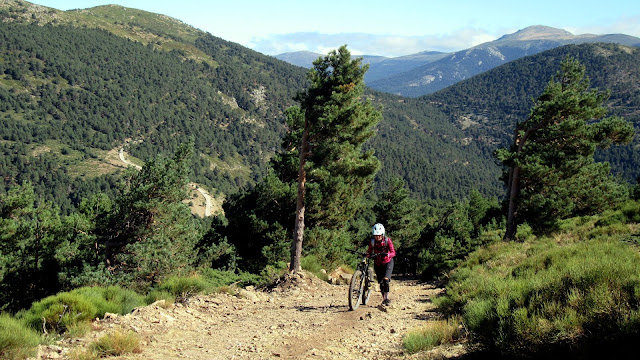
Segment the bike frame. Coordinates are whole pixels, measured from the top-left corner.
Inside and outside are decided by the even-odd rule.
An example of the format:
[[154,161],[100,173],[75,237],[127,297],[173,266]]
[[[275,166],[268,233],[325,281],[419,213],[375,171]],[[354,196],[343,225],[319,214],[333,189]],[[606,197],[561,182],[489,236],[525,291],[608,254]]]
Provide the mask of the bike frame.
[[349,289],[349,306],[350,310],[356,310],[361,303],[365,305],[368,303],[373,287],[373,268],[371,264],[372,259],[371,255],[365,252],[349,251],[353,253],[362,256],[362,259],[359,263],[351,279]]

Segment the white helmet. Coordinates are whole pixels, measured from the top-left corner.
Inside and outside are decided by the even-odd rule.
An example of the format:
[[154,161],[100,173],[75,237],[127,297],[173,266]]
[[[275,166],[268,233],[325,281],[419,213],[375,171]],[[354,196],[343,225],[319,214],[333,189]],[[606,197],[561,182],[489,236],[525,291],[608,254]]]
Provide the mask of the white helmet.
[[378,223],[373,226],[373,230],[372,231],[374,236],[377,235],[384,235],[385,231],[385,229],[383,225],[379,223]]

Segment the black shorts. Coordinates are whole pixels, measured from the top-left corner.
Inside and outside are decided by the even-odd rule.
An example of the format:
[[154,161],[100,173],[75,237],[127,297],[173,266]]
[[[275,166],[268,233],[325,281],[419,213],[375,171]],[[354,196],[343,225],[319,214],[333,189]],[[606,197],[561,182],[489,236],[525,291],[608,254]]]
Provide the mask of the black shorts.
[[375,272],[378,282],[382,282],[383,278],[387,277],[390,281],[392,275],[394,264],[394,260],[395,259],[391,258],[390,262],[380,265],[374,265],[374,268]]

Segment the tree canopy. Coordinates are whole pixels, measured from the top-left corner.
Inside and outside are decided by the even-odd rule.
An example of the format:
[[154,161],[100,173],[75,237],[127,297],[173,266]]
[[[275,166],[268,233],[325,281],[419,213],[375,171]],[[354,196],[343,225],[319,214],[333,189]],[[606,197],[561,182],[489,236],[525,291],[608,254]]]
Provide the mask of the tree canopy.
[[364,92],[364,75],[368,67],[362,64],[362,58],[352,59],[345,45],[314,62],[314,67],[307,73],[310,83],[309,87],[295,98],[300,104],[300,112],[293,112],[289,115],[297,116],[302,115],[304,119],[299,150],[298,187],[295,227],[295,239],[292,244],[291,259],[291,271],[299,271],[305,223],[305,209],[308,203],[310,219],[313,226],[333,230],[342,229],[359,208],[362,195],[369,189],[380,166],[372,151],[363,151],[363,144],[375,134],[374,127],[381,119],[381,112],[375,108],[370,100],[362,99]]
[[558,220],[573,215],[587,214],[604,210],[620,198],[624,188],[610,175],[608,163],[595,163],[594,156],[596,148],[606,148],[613,144],[629,143],[634,134],[633,126],[617,116],[605,117],[607,109],[603,104],[609,96],[609,92],[590,88],[590,81],[585,75],[585,67],[574,58],[568,57],[561,63],[561,68],[539,97],[526,120],[517,125],[512,146],[508,149],[500,149],[496,155],[508,169],[506,176],[508,209],[506,239],[514,239],[517,223],[527,222],[536,229],[546,228]]

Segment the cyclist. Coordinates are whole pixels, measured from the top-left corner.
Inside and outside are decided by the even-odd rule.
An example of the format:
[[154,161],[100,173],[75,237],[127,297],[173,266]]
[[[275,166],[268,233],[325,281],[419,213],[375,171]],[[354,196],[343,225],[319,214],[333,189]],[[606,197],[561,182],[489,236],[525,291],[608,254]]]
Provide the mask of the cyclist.
[[390,305],[391,302],[389,298],[390,284],[394,263],[395,250],[392,242],[390,238],[385,236],[385,230],[383,225],[378,223],[373,226],[373,239],[370,241],[367,253],[370,255],[377,255],[374,259],[374,270],[379,283],[383,299],[382,305]]

